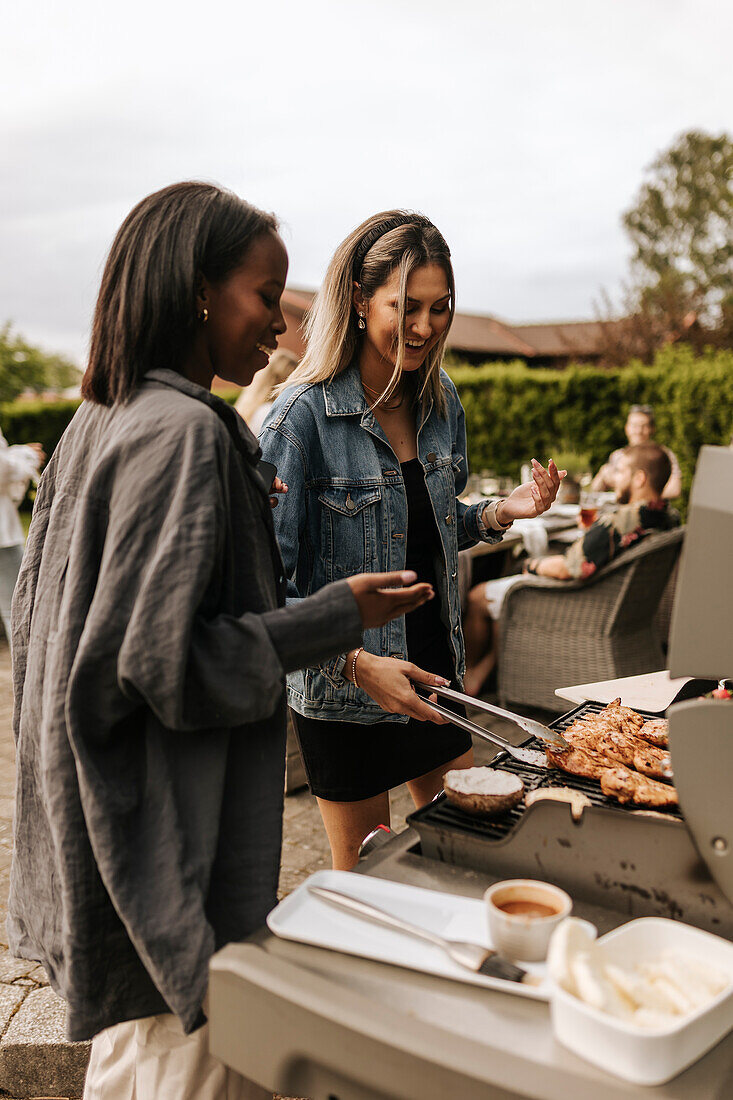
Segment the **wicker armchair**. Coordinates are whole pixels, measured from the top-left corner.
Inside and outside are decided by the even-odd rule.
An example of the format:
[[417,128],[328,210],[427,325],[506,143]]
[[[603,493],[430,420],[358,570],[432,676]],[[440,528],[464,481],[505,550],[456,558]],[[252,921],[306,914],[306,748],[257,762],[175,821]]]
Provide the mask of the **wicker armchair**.
[[554,693],[557,687],[634,675],[665,668],[665,660],[655,618],[660,601],[679,556],[685,529],[678,529],[646,537],[638,546],[623,553],[588,581],[559,581],[529,576],[507,592],[501,615],[498,690],[502,705],[513,703],[560,711],[567,707]]

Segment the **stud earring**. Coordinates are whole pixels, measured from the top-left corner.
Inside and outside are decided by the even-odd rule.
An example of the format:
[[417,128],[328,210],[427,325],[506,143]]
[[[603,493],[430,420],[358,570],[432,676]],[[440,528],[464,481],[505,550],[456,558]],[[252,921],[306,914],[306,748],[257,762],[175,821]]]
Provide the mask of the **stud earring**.
[[197,318],[201,323],[205,324],[208,320],[209,312],[207,308],[203,307],[199,313],[197,314]]
[[365,330],[366,326],[364,313],[360,312],[359,314],[358,327],[361,330]]

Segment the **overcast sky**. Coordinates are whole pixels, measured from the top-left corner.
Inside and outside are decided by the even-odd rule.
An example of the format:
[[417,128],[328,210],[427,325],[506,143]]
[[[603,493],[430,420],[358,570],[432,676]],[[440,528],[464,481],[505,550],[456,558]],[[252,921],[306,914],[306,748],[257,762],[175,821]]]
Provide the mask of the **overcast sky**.
[[402,206],[423,211],[440,227],[453,251],[459,308],[518,321],[591,318],[602,287],[616,294],[629,264],[629,247],[620,223],[656,153],[687,128],[733,131],[733,5],[725,0],[343,0],[232,0],[194,4],[186,0],[67,0],[12,6],[6,0],[0,73],[0,322],[9,318],[26,337],[83,361],[92,309],[106,252],[123,216],[146,193],[183,177],[214,180],[279,215],[291,258],[290,281],[293,286],[318,286],[332,250],[354,225],[380,209]]

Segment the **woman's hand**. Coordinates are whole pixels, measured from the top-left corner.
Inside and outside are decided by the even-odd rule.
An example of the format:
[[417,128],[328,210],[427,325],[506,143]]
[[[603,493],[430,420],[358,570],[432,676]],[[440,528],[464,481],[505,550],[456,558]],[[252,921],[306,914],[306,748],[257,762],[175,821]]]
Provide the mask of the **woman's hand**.
[[519,486],[504,500],[498,504],[495,515],[498,523],[505,526],[516,519],[534,518],[544,513],[554,502],[561,482],[568,472],[564,470],[559,471],[551,458],[546,469],[533,458],[532,463],[532,480]]
[[[270,491],[273,494],[284,494],[288,492],[288,486],[279,477],[275,476]],[[274,509],[277,505],[278,501],[276,496],[270,495],[270,506]]]
[[378,574],[372,573],[361,574],[346,578],[359,607],[364,629],[378,627],[413,610],[435,596],[431,585],[426,583],[415,584],[418,575],[412,571],[404,571]]
[[[377,656],[362,650],[358,652],[355,669],[357,683],[385,712],[397,714],[404,714],[422,721],[431,721],[441,724],[447,724],[448,720],[431,709],[413,690],[412,681],[429,686],[440,685],[449,686],[449,680],[424,671],[410,662],[392,658]],[[354,651],[347,655],[344,673],[351,680]]]

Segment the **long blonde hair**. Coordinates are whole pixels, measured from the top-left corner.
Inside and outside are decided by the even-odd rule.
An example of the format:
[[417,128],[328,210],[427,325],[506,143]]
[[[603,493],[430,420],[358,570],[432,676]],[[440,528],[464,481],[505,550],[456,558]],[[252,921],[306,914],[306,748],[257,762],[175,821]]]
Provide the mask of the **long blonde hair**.
[[404,364],[407,291],[408,276],[416,269],[427,264],[437,264],[445,271],[450,293],[450,318],[445,330],[417,372],[417,396],[420,401],[432,401],[440,415],[445,415],[446,399],[439,373],[448,332],[454,316],[455,284],[449,248],[439,231],[425,216],[400,210],[393,210],[374,215],[359,226],[338,246],[330,263],[323,283],[311,307],[305,326],[307,348],[303,358],[286,385],[331,381],[352,363],[359,349],[360,332],[353,304],[354,283],[359,286],[365,300],[370,299],[395,270],[399,270],[398,317],[395,368],[384,392],[374,404],[388,399],[399,382]]
[[242,390],[235,404],[236,411],[248,422],[256,411],[261,405],[272,401],[279,387],[288,380],[298,363],[298,358],[294,353],[286,349],[277,349],[271,356],[267,365],[256,374],[251,384]]

